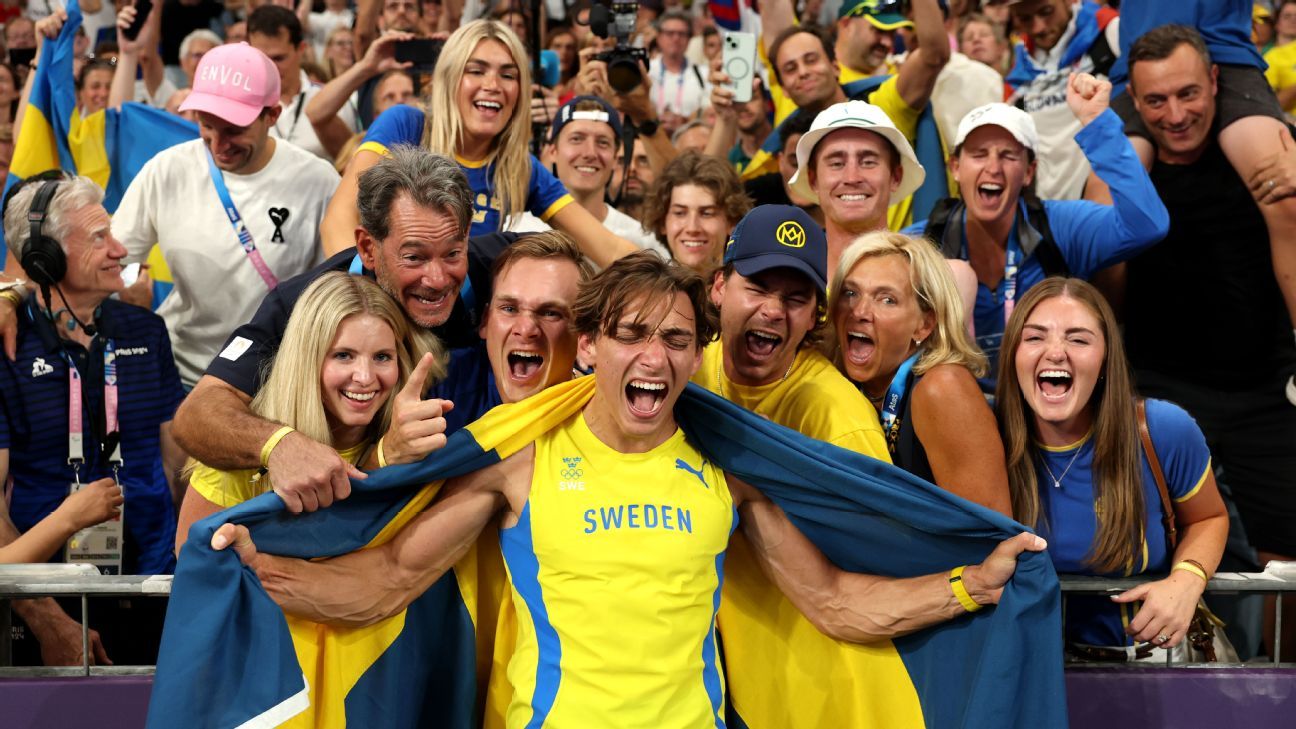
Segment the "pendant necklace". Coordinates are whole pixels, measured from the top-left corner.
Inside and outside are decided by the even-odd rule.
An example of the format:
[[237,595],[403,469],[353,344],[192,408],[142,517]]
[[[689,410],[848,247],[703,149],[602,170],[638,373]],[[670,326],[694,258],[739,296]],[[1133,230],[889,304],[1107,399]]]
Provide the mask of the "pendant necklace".
[[1041,455],[1041,462],[1053,483],[1053,487],[1060,489],[1062,481],[1076,461],[1084,445],[1078,447],[1060,476],[1055,477],[1049,465],[1046,457]]

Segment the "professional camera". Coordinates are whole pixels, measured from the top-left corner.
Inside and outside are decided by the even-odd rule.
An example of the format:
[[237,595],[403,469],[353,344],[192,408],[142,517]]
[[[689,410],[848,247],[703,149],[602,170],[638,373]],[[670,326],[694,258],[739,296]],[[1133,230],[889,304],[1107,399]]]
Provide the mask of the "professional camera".
[[648,68],[648,56],[644,49],[631,46],[630,40],[635,31],[638,6],[637,0],[600,0],[590,8],[589,25],[592,32],[601,39],[615,38],[615,48],[595,55],[595,59],[607,63],[609,85],[620,93],[630,92],[642,83],[644,70]]

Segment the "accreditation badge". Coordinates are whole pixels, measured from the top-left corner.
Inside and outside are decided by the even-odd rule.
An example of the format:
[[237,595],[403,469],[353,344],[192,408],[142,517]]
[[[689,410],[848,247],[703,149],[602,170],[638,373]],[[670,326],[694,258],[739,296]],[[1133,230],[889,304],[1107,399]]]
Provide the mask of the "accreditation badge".
[[[68,541],[66,547],[66,562],[73,564],[86,564],[94,566],[104,575],[122,575],[123,543],[123,517],[120,513],[113,518],[75,533]],[[86,485],[75,483],[70,486],[69,494],[74,493]]]

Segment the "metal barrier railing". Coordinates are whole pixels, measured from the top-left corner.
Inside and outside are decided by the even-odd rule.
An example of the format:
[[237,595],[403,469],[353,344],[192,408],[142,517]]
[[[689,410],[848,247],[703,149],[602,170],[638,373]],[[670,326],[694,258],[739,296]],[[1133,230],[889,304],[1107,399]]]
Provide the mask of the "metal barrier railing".
[[[1208,583],[1204,597],[1223,595],[1296,593],[1296,563],[1272,563],[1267,571],[1256,573],[1216,573]],[[1159,578],[1164,575],[1143,575],[1125,578],[1108,578],[1073,575],[1059,575],[1064,602],[1063,607],[1065,613],[1067,595],[1090,594],[1114,595]],[[1097,666],[1130,665],[1186,667],[1244,665],[1251,668],[1270,666],[1296,667],[1293,663],[1283,664],[1281,658],[1281,642],[1284,599],[1276,599],[1275,604],[1275,623],[1271,662],[1238,664],[1171,662],[1169,654],[1165,663],[1101,663],[1085,661],[1068,661],[1068,666]]]
[[[101,575],[94,566],[61,564],[0,564],[0,677],[123,675],[148,675],[154,672],[154,666],[89,666],[89,597],[169,597],[173,579],[171,575],[140,576],[134,575]],[[82,648],[82,665],[54,667],[12,667],[11,642],[11,600],[40,597],[79,597],[81,606]]]
[[[88,565],[0,565],[0,677],[31,676],[147,675],[153,673],[154,666],[92,666],[88,663],[89,633],[87,620],[90,597],[128,596],[143,597],[168,597],[171,589],[172,576],[104,576]],[[10,652],[10,600],[38,597],[80,597],[82,613],[82,665],[59,667],[13,667]],[[1219,573],[1210,580],[1206,591],[1207,595],[1255,593],[1296,593],[1296,572],[1289,574],[1278,571],[1257,573]],[[1061,574],[1060,580],[1063,597],[1074,594],[1116,594],[1158,577],[1146,575],[1135,578],[1104,578]],[[1281,599],[1276,601],[1275,639],[1272,663],[1246,665],[1253,668],[1270,665],[1293,666],[1281,663],[1280,640],[1283,612]],[[1175,666],[1225,666],[1230,664],[1197,664],[1175,663]],[[1129,664],[1077,663],[1072,665],[1104,666]]]

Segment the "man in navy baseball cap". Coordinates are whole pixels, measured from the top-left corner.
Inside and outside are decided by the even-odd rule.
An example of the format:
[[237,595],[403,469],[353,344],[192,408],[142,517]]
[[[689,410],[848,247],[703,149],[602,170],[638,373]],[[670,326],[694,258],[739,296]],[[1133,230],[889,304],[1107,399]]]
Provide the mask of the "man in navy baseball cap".
[[725,248],[722,267],[713,276],[711,299],[720,308],[720,337],[704,349],[702,363],[692,381],[746,408],[811,437],[883,460],[889,460],[876,410],[816,347],[826,325],[828,250],[825,232],[802,208],[784,205],[765,205],[754,208],[737,224]]

